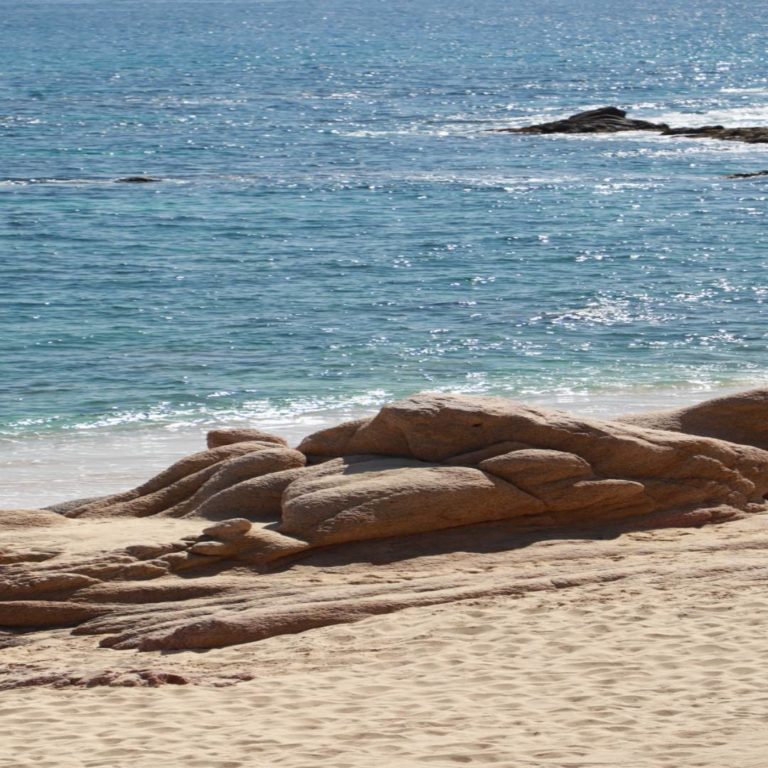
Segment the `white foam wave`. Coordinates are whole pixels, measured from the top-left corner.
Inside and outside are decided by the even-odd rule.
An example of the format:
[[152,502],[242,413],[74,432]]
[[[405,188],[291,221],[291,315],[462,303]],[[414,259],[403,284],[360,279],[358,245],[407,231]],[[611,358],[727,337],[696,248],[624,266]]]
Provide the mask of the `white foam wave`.
[[724,87],[720,89],[720,92],[724,93],[741,94],[739,93],[750,94],[757,94],[768,95],[768,87],[762,86],[760,87]]
[[[640,304],[625,298],[600,297],[584,306],[568,310],[549,319],[553,324],[571,328],[575,328],[583,325],[604,326],[609,326],[635,323],[639,321],[654,323],[662,323],[674,320],[673,314],[656,312],[645,302]],[[601,260],[602,254],[585,255],[576,260],[583,261],[593,258]]]
[[655,122],[665,122],[674,127],[699,127],[709,125],[722,125],[728,128],[759,126],[768,126],[768,103],[762,103],[735,107],[720,107],[689,111],[666,111],[649,118]]
[[625,145],[618,149],[610,148],[603,153],[605,157],[622,158],[630,158],[634,157],[655,158],[710,156],[716,154],[721,156],[726,154],[735,157],[754,158],[756,153],[768,153],[768,145],[750,144],[742,142],[711,140],[696,138],[687,139],[683,137],[651,136],[645,135],[642,141],[636,141],[637,146],[628,149]]
[[475,138],[483,130],[475,124],[471,126],[466,124],[451,124],[447,123],[442,125],[419,124],[389,129],[332,129],[330,133],[352,138],[390,138],[396,136],[419,136]]
[[525,173],[507,174],[483,174],[459,172],[429,172],[410,173],[398,179],[402,181],[421,183],[438,183],[462,185],[469,187],[503,189],[508,191],[537,186],[548,185],[564,185],[579,182],[580,178],[575,175],[554,174],[550,176],[542,175],[533,175]]
[[69,421],[58,418],[23,419],[12,423],[0,432],[0,439],[10,439],[30,433],[44,434],[61,431],[80,432],[156,427],[171,431],[191,428],[207,429],[223,425],[255,425],[265,429],[280,429],[306,430],[331,421],[357,417],[361,413],[378,407],[393,396],[391,392],[382,389],[349,396],[297,398],[289,403],[277,403],[262,399],[246,400],[236,405],[218,404],[218,400],[224,398],[223,393],[214,393],[207,398],[208,402],[176,405],[164,401],[144,410],[119,410],[91,418]]

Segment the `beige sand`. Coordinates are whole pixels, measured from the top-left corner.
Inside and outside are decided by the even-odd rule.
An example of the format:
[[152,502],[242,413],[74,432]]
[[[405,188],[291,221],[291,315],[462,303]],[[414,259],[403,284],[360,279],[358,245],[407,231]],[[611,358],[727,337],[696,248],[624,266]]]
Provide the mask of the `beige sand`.
[[[208,652],[163,654],[97,649],[98,638],[52,630],[29,644],[0,650],[6,669],[35,668],[161,670],[183,674],[197,684],[164,687],[26,688],[0,692],[0,767],[199,766],[226,768],[244,766],[347,767],[432,765],[567,766],[707,766],[748,768],[768,765],[768,690],[766,686],[768,580],[768,515],[747,520],[696,530],[677,529],[629,534],[610,542],[541,542],[513,552],[447,554],[380,566],[357,564],[322,570],[323,582],[386,579],[448,579],[464,573],[486,584],[505,584],[518,572],[540,574],[548,589],[409,609],[348,624]],[[299,566],[296,574],[309,581],[312,569]],[[239,673],[254,679],[228,685]]]

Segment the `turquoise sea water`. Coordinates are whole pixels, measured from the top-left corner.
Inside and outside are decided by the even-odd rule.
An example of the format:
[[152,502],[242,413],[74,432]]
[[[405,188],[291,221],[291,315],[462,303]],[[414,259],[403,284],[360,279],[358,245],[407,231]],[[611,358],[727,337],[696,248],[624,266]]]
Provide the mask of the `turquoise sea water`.
[[[0,0],[0,436],[15,440],[88,428],[121,429],[128,425],[185,425],[370,408],[391,397],[429,388],[500,393],[526,397],[569,392],[597,398],[625,391],[700,390],[764,384],[768,373],[767,179],[729,180],[726,173],[768,169],[768,146],[633,134],[585,137],[501,135],[488,132],[613,103],[634,116],[681,125],[768,125],[768,26],[751,3],[533,0],[518,2],[291,0],[59,2]],[[114,180],[141,173],[161,182],[125,185]]]

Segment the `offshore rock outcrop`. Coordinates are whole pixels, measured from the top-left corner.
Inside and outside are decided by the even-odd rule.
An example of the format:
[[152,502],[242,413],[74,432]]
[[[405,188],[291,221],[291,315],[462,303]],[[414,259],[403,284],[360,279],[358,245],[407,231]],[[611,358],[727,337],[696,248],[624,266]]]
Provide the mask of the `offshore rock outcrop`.
[[572,133],[611,133],[642,130],[661,131],[669,130],[669,125],[662,123],[658,124],[642,120],[628,118],[626,111],[612,106],[578,113],[559,120],[518,128],[509,128],[499,129],[495,132],[541,134]]
[[759,170],[761,171],[745,172],[735,173],[727,175],[727,178],[736,179],[740,179],[762,177],[768,177],[768,170]]
[[628,131],[653,131],[665,136],[681,136],[691,138],[708,138],[729,141],[738,141],[750,143],[768,143],[768,127],[759,126],[728,128],[721,125],[694,127],[672,127],[665,123],[655,123],[643,120],[628,118],[626,111],[612,106],[578,113],[562,119],[518,128],[501,128],[494,131],[500,133],[545,134],[569,134],[614,133]]
[[757,126],[729,128],[719,125],[712,125],[692,128],[688,127],[669,128],[661,133],[667,136],[682,136],[690,138],[708,138],[729,141],[737,141],[749,143],[768,143],[768,127]]
[[139,184],[151,183],[155,183],[160,181],[160,179],[147,176],[129,176],[116,179],[115,180],[116,183]]
[[[394,560],[439,547],[515,548],[523,537],[558,536],[577,529],[602,536],[624,530],[705,524],[737,519],[765,510],[768,491],[768,390],[757,390],[678,411],[599,421],[492,397],[421,394],[387,405],[373,418],[353,421],[310,435],[294,450],[280,438],[255,430],[218,430],[209,434],[209,449],[185,458],[134,490],[104,498],[61,506],[62,514],[42,510],[0,512],[5,543],[0,548],[0,627],[14,633],[44,627],[76,627],[76,633],[105,635],[102,646],[148,650],[220,647],[419,605],[457,599],[455,589],[415,591],[365,587],[336,595],[312,592],[285,606],[265,572],[284,569],[313,552],[333,546],[342,558],[363,560],[383,551]],[[470,583],[461,594],[475,594]]]

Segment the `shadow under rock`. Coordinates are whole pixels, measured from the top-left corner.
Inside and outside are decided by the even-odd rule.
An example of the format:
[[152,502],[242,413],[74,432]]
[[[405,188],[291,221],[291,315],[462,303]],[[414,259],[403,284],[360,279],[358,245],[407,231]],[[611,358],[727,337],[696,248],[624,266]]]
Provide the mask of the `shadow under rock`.
[[616,527],[563,528],[555,530],[521,530],[520,521],[497,521],[408,535],[339,544],[317,549],[272,563],[259,569],[263,572],[284,572],[297,565],[321,568],[339,567],[362,563],[374,565],[385,565],[417,558],[462,553],[488,554],[521,549],[545,541],[597,541],[613,539],[627,531],[626,527]]

